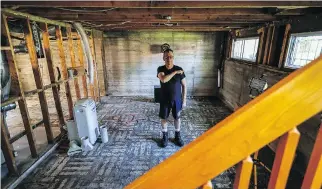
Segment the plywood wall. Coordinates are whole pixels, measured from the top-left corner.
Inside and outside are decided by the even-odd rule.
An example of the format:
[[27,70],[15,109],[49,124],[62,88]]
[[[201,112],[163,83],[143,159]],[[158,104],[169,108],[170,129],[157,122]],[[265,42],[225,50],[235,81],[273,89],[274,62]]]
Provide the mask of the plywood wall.
[[130,31],[128,32],[111,32],[105,33],[104,45],[105,53],[105,59],[107,86],[106,90],[108,95],[123,96],[134,95],[153,96],[154,92],[154,85],[159,85],[159,81],[156,76],[158,66],[165,65],[162,59],[161,44],[168,43],[174,51],[175,57],[174,64],[183,68],[186,75],[188,96],[214,96],[217,92],[217,72],[216,68],[218,64],[221,43],[223,34],[219,32],[162,32],[154,31],[146,32],[138,31],[136,32]]

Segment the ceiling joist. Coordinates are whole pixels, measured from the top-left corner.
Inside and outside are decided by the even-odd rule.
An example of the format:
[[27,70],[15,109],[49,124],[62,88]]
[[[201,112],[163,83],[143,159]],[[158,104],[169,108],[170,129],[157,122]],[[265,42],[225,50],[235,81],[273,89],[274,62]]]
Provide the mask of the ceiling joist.
[[261,8],[266,7],[289,8],[295,8],[318,7],[322,7],[322,2],[316,1],[80,1],[76,3],[73,1],[2,1],[2,5],[8,6],[31,7],[90,7],[109,8],[113,7],[124,8]]

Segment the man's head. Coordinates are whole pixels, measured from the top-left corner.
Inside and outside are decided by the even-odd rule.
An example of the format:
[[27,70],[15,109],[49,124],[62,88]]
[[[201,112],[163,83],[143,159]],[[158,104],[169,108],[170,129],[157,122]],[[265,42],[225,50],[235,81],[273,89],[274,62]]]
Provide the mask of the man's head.
[[172,49],[168,49],[164,51],[163,56],[163,60],[165,61],[165,65],[168,67],[171,67],[173,64],[174,56],[173,51]]

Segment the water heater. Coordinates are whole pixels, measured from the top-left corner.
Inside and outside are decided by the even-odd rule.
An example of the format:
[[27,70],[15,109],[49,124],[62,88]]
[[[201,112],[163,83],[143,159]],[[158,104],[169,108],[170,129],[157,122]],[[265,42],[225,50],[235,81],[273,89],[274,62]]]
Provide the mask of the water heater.
[[95,102],[93,99],[80,99],[75,103],[74,108],[74,119],[75,119],[78,132],[79,138],[86,137],[90,138],[89,139],[90,143],[94,144],[96,141],[99,135],[99,129],[96,111],[96,107]]

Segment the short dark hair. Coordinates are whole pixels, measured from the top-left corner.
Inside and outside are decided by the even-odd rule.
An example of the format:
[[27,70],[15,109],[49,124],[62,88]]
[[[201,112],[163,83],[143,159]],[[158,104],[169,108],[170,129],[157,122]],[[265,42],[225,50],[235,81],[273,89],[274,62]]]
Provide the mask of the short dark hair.
[[169,48],[167,49],[162,53],[167,53],[172,52],[173,54],[173,50]]

